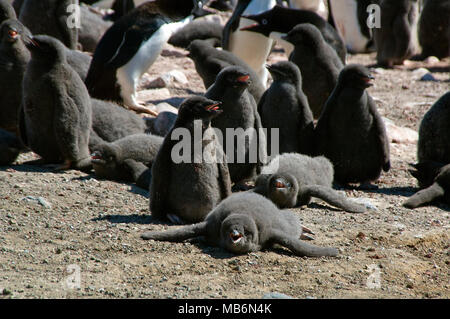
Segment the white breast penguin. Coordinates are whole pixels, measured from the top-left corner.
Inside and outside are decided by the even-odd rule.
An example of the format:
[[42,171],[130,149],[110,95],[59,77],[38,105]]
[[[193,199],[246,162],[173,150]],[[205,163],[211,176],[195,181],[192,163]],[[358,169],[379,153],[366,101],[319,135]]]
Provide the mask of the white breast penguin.
[[323,19],[328,20],[328,9],[326,5],[324,0],[289,0],[289,6],[292,8],[297,9],[308,10],[312,11],[316,13],[323,18]]
[[223,49],[230,51],[243,60],[260,76],[262,83],[267,86],[268,72],[265,66],[267,58],[270,53],[273,44],[273,40],[255,32],[241,31],[240,29],[255,23],[254,21],[241,17],[241,15],[251,15],[260,13],[272,9],[276,4],[276,0],[238,0],[233,14],[225,26],[223,33]]

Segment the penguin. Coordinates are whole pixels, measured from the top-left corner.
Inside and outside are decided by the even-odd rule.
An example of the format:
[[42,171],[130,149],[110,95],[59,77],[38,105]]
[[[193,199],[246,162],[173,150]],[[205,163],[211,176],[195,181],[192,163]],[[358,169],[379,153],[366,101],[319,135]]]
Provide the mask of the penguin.
[[371,81],[373,77],[367,68],[361,65],[352,64],[346,66],[341,72],[336,86],[324,107],[315,129],[317,154],[325,156],[333,163],[335,171],[335,181],[342,184],[357,183],[365,184],[378,179],[382,170],[386,172],[390,169],[389,144],[384,123],[376,108],[375,102],[365,90],[372,85]]
[[266,166],[262,170],[256,181],[253,191],[266,197],[272,201],[280,208],[289,208],[306,205],[310,203],[312,197],[317,197],[334,206],[348,212],[357,213],[362,213],[367,210],[364,206],[353,202],[336,192],[332,187],[334,176],[334,171],[333,166],[329,160],[323,156],[313,157],[296,153],[286,153],[277,156]]
[[145,240],[151,240],[177,242],[182,242],[188,239],[203,236],[209,245],[221,247],[234,254],[244,254],[261,250],[267,248],[271,248],[274,244],[278,244],[289,249],[294,255],[311,257],[328,256],[337,256],[338,252],[336,248],[321,247],[309,244],[300,239],[304,232],[312,232],[302,225],[297,215],[288,210],[281,211],[271,202],[259,194],[245,193],[234,194],[224,200],[207,215],[204,221],[191,225],[162,232],[150,231],[140,235]]
[[112,25],[112,21],[105,21],[100,14],[93,12],[89,7],[82,5],[80,8],[80,28],[78,31],[78,42],[81,47],[82,51],[94,53],[98,43],[104,34]]
[[[267,157],[267,150],[265,134],[262,129],[261,119],[257,110],[257,105],[253,97],[248,91],[249,84],[252,79],[249,74],[245,69],[238,66],[230,66],[222,70],[217,76],[215,83],[209,88],[205,94],[206,98],[214,100],[222,101],[222,108],[223,112],[211,120],[212,127],[216,128],[222,133],[222,145],[227,156],[227,160],[230,177],[232,182],[238,185],[253,178],[260,172],[260,168],[265,164]],[[229,139],[234,139],[232,145]]]
[[281,38],[290,42],[296,47],[290,56],[289,60],[297,65],[301,71],[304,80],[302,88],[307,97],[313,116],[317,119],[320,115],[323,107],[328,98],[336,85],[338,76],[343,67],[343,65],[335,50],[329,45],[325,41],[319,30],[312,24],[307,23],[298,25],[291,30],[287,35]]
[[367,20],[369,17],[369,13],[367,9],[370,4],[374,3],[374,0],[329,0],[331,17],[335,27],[345,44],[348,51],[354,54],[361,53],[373,52],[375,48],[373,37],[372,29],[368,27]]
[[243,61],[230,52],[214,48],[210,41],[204,40],[194,40],[188,47],[189,52],[188,57],[192,59],[195,65],[196,70],[202,79],[205,87],[207,89],[214,83],[217,76],[222,69],[229,66],[239,66],[245,69],[249,74],[252,79],[248,90],[253,96],[257,104],[265,91],[265,88],[257,74]]
[[417,158],[419,163],[431,161],[447,164],[450,163],[450,131],[448,128],[448,124],[450,120],[450,90],[441,96],[424,115],[420,124],[418,133]]
[[52,36],[60,40],[66,46],[71,49],[77,49],[78,37],[78,28],[72,27],[67,23],[73,13],[68,11],[68,7],[71,5],[79,5],[78,0],[25,0],[21,6],[19,17],[19,20],[34,34],[43,34]]
[[391,68],[397,65],[403,64],[404,60],[408,59],[419,52],[417,33],[417,27],[419,15],[417,0],[379,0],[381,16],[381,28],[374,28],[374,38],[377,50],[377,63],[382,67]]
[[185,26],[173,34],[169,39],[168,43],[175,46],[183,48],[187,48],[193,40],[199,39],[204,40],[208,39],[212,39],[216,40],[216,44],[219,45],[222,43],[222,36],[223,28],[219,23],[198,19],[196,19]]
[[133,134],[110,143],[106,143],[99,145],[92,149],[91,159],[94,170],[97,177],[119,181],[130,181],[136,183],[140,188],[149,189],[151,176],[150,172],[151,166],[154,161],[163,141],[162,137],[149,134]]
[[143,118],[135,113],[127,110],[114,103],[91,98],[92,110],[92,123],[90,135],[89,146],[90,150],[94,150],[97,146],[108,142],[112,142],[130,135],[142,133],[150,133],[150,129],[151,123],[149,118]]
[[297,25],[303,23],[310,23],[317,27],[328,44],[333,47],[343,63],[345,63],[346,57],[346,50],[345,45],[341,38],[334,28],[325,20],[315,13],[311,11],[288,8],[277,5],[270,10],[264,12],[259,14],[245,16],[246,18],[256,22],[241,29],[242,30],[259,33],[265,36],[273,39],[283,47],[288,58],[294,49],[294,47],[291,43],[286,41],[281,38]]
[[412,209],[431,202],[438,199],[443,199],[446,203],[450,203],[450,164],[447,164],[440,169],[432,185],[426,188],[419,191],[409,198],[403,203],[403,206]]
[[302,77],[299,68],[293,63],[289,61],[281,61],[267,67],[272,76],[273,80],[272,84],[262,97],[258,105],[258,113],[260,114],[262,126],[267,129],[267,153],[272,154],[269,141],[271,141],[271,128],[279,128],[279,153],[293,153],[312,154],[313,149],[314,129],[313,116],[309,106],[308,100],[302,90]]
[[289,5],[291,8],[311,11],[317,14],[327,21],[329,13],[329,12],[324,0],[289,0]]
[[425,1],[419,20],[418,33],[418,37],[419,43],[422,49],[421,57],[425,58],[429,56],[435,56],[441,59],[450,56],[450,2],[446,0],[436,0],[434,1]]
[[177,114],[174,113],[169,111],[161,111],[156,118],[146,118],[146,122],[148,127],[148,131],[152,134],[160,136],[165,137],[172,128],[177,118]]
[[23,80],[23,96],[19,120],[20,136],[25,145],[42,157],[44,163],[56,164],[54,168],[58,170],[73,168],[88,171],[91,167],[91,160],[88,146],[91,123],[91,102],[87,90],[78,74],[68,65],[63,44],[44,34],[27,38],[26,44],[31,53],[31,59],[25,72]]
[[237,4],[232,15],[224,27],[223,34],[222,48],[231,52],[244,61],[258,74],[264,87],[267,85],[268,73],[265,67],[266,61],[271,51],[273,44],[273,40],[256,33],[251,33],[239,30],[248,25],[252,24],[252,21],[240,16],[245,15],[257,14],[273,8],[276,4],[276,0],[267,0],[263,1],[257,0],[238,0]]
[[0,127],[14,134],[18,133],[18,116],[19,110],[22,100],[22,82],[25,71],[31,55],[25,45],[24,40],[31,36],[30,31],[17,20],[13,19],[6,19],[0,26],[0,86],[2,89],[2,93],[0,96]]
[[108,29],[98,44],[85,82],[91,96],[96,98],[115,101],[135,111],[148,113],[156,116],[157,114],[148,108],[139,104],[136,98],[136,91],[140,78],[151,66],[155,61],[172,34],[191,20],[193,15],[186,17],[181,21],[173,22],[170,18],[158,13],[159,8],[155,6],[155,2],[147,2],[134,9],[114,23],[112,27]]
[[131,11],[136,7],[134,0],[115,0],[111,6],[111,8],[114,12],[106,17],[108,18],[106,19],[113,21],[117,21],[117,20]]
[[8,0],[0,0],[0,23],[8,19],[17,19],[17,17],[13,7]]
[[4,166],[12,164],[16,160],[20,153],[24,148],[19,138],[15,135],[10,132],[6,131],[7,130],[0,129],[0,166]]
[[[220,202],[231,194],[231,184],[225,155],[214,131],[211,127],[211,119],[223,112],[220,108],[220,103],[201,96],[192,96],[183,101],[179,109],[178,117],[172,129],[165,138],[152,165],[150,191],[150,209],[152,216],[158,219],[168,219],[175,223],[193,223],[203,221],[206,215]],[[187,146],[180,149],[178,143]]]

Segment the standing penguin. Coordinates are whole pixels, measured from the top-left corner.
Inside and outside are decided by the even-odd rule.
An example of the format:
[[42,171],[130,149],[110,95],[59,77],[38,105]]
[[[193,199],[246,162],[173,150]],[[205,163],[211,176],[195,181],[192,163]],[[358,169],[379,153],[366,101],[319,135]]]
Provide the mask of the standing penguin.
[[[181,21],[175,22],[159,12],[166,12],[163,8],[159,8],[155,2],[147,2],[136,8],[118,20],[113,25],[104,35],[98,44],[85,82],[91,96],[95,98],[114,101],[136,111],[157,115],[146,107],[139,104],[136,98],[136,90],[141,77],[155,61],[172,34],[191,20],[193,15],[188,16]],[[201,10],[195,6],[191,3],[191,11],[196,12]],[[176,12],[170,13],[176,16]],[[176,7],[171,9],[176,11]]]
[[331,17],[337,30],[344,41],[349,52],[354,53],[360,53],[369,52],[375,50],[374,46],[372,30],[368,27],[367,22],[369,15],[367,11],[368,6],[374,2],[374,0],[329,0]]
[[418,162],[421,163],[432,161],[446,164],[450,163],[450,131],[448,125],[450,118],[450,90],[436,101],[433,105],[425,114],[419,126],[419,135],[417,153]]
[[325,103],[336,85],[339,73],[343,67],[343,64],[333,48],[327,44],[319,30],[312,24],[307,23],[298,25],[291,30],[283,39],[292,43],[295,47],[289,59],[297,65],[301,71],[303,78],[303,90],[307,97],[312,112],[315,118],[319,117]]
[[30,54],[23,41],[32,35],[19,21],[13,19],[9,19],[0,24],[0,86],[2,89],[2,94],[0,94],[0,127],[13,133],[17,133],[18,125],[18,113],[22,99],[22,82],[25,71],[30,58]]
[[425,58],[429,56],[435,56],[441,59],[450,56],[450,1],[446,0],[435,0],[433,1],[425,1],[424,7],[420,16],[418,31],[419,42],[422,48],[422,57]]
[[377,63],[381,66],[389,68],[403,63],[407,59],[418,53],[418,48],[417,27],[419,15],[417,0],[380,0],[381,20],[381,28],[374,28],[374,37],[377,50]]
[[345,63],[346,55],[346,49],[343,41],[337,32],[328,22],[312,11],[287,8],[278,5],[269,10],[259,14],[246,16],[245,17],[255,22],[257,22],[241,29],[252,32],[256,32],[276,40],[284,49],[288,58],[294,49],[294,45],[281,38],[297,25],[303,23],[310,23],[317,27],[322,34],[323,38],[329,45],[333,47],[343,63]]
[[[195,96],[187,99],[181,104],[175,125],[165,138],[153,164],[151,172],[152,176],[150,188],[150,209],[152,216],[162,219],[167,218],[176,223],[186,222],[190,223],[202,221],[209,212],[222,200],[231,194],[231,184],[225,155],[214,131],[211,127],[211,119],[222,112],[219,107],[219,103],[203,97]],[[175,140],[180,135],[184,138],[180,142],[187,147],[180,150]],[[176,158],[179,154],[182,158]]]
[[251,20],[241,17],[241,15],[248,15],[257,14],[268,10],[276,5],[276,0],[267,0],[263,1],[257,0],[238,0],[237,4],[232,15],[226,24],[223,30],[223,36],[222,45],[223,49],[228,50],[247,63],[259,76],[264,86],[267,86],[268,73],[265,67],[266,60],[270,53],[273,44],[272,40],[259,34],[239,30],[246,26],[253,24]]
[[72,17],[73,12],[68,11],[69,6],[79,5],[78,0],[25,0],[21,6],[20,10],[19,19],[33,34],[44,34],[52,36],[60,40],[70,49],[76,49],[78,41],[78,28],[69,26],[68,22]]
[[[243,182],[254,177],[260,170],[261,166],[265,164],[267,155],[266,150],[267,148],[265,135],[262,129],[261,120],[257,110],[257,105],[253,97],[247,90],[251,80],[249,73],[242,68],[237,66],[232,66],[224,69],[219,73],[215,82],[208,90],[205,94],[206,98],[223,101],[222,107],[223,111],[220,115],[212,119],[212,126],[220,130],[223,137],[224,150],[227,155],[227,160],[231,181],[235,183]],[[230,138],[235,142],[230,145]]]
[[368,69],[361,65],[348,65],[340,73],[337,85],[327,102],[319,119],[315,130],[316,138],[317,154],[326,156],[333,164],[335,171],[335,181],[343,184],[352,183],[366,183],[378,179],[382,170],[386,171],[390,170],[389,146],[384,123],[376,108],[375,103],[365,90],[372,85],[371,81],[373,78]]
[[268,67],[274,81],[261,99],[258,105],[258,112],[261,118],[262,126],[267,129],[267,148],[268,154],[272,153],[270,146],[272,128],[279,128],[279,154],[292,152],[306,154],[312,154],[314,130],[313,116],[307,98],[302,90],[302,78],[300,70],[294,63],[287,61],[281,61]]
[[8,19],[16,19],[17,17],[13,7],[12,6],[7,0],[0,0],[0,23]]
[[66,169],[70,168],[87,169],[91,167],[90,155],[88,146],[91,123],[91,103],[89,95],[79,75],[68,65],[65,54],[65,49],[62,44],[51,37],[41,35],[28,39],[27,46],[31,52],[31,58],[23,79],[23,100],[20,115],[20,131],[22,140],[30,149],[42,157],[44,162],[53,164],[64,162],[64,164],[56,166],[57,169]]

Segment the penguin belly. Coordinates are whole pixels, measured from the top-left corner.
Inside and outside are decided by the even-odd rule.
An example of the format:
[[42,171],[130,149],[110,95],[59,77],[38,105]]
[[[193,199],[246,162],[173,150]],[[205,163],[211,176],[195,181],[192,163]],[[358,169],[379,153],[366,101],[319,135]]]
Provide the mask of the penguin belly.
[[[245,31],[236,31],[230,35],[230,43],[229,47],[231,52],[243,60],[259,75],[264,86],[267,87],[268,72],[265,66],[267,57],[270,53],[273,44],[273,40],[257,33]],[[254,24],[254,21],[241,17],[240,20],[239,29],[249,25]]]
[[367,52],[367,45],[370,40],[361,33],[358,17],[357,7],[358,5],[356,0],[331,0],[330,3],[331,7],[330,10],[333,16],[337,31],[344,41],[348,51],[353,52],[351,53]]
[[136,98],[136,89],[140,79],[156,60],[162,51],[164,46],[175,31],[187,24],[193,18],[187,18],[184,20],[179,22],[162,25],[147,41],[143,42],[133,58],[123,66],[117,69],[116,74],[117,81],[120,87],[122,98],[126,106],[134,106],[138,105]]
[[328,20],[328,10],[323,0],[290,0],[289,2],[291,8],[298,9],[313,11],[323,18],[323,19]]

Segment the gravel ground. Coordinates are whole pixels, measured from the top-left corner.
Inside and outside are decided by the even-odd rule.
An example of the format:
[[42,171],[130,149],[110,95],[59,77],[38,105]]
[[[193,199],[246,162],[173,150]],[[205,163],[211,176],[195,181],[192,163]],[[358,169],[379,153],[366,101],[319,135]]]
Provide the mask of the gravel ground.
[[[449,206],[442,204],[410,210],[403,208],[400,204],[417,190],[415,180],[407,173],[408,163],[415,163],[416,147],[414,143],[391,143],[391,171],[383,174],[377,184],[379,188],[371,191],[345,190],[347,196],[369,199],[377,208],[361,215],[345,213],[318,201],[295,211],[316,234],[315,244],[340,247],[341,253],[338,258],[298,258],[282,248],[239,256],[232,255],[218,248],[207,247],[202,243],[174,243],[143,241],[138,237],[143,231],[165,229],[172,226],[153,220],[149,213],[148,192],[133,185],[99,180],[95,176],[72,170],[59,173],[25,164],[38,157],[32,153],[22,154],[14,165],[0,168],[0,298],[260,298],[268,292],[278,292],[297,298],[450,298],[449,247]],[[450,68],[448,59],[435,64],[411,62],[395,70],[374,69],[375,86],[368,90],[376,100],[380,113],[399,126],[417,130],[421,118],[435,100],[449,89]],[[154,79],[157,75],[174,69],[182,71],[188,79],[188,84],[174,84],[167,88],[141,91],[141,99],[153,103],[164,101],[177,105],[188,94],[204,92],[204,87],[185,51],[168,47],[143,80]],[[420,67],[430,68],[438,82],[418,81],[413,71]],[[370,65],[375,62],[375,55],[351,55],[348,61]],[[277,51],[270,56],[270,63],[284,58],[283,53]]]

